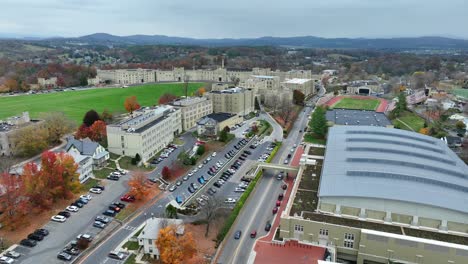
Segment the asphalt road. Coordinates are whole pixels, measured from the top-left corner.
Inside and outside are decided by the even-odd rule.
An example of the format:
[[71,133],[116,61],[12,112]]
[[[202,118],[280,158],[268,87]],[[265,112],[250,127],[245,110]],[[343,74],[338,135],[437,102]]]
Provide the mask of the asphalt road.
[[[229,150],[234,149],[233,146],[241,140],[237,138],[231,142],[208,163],[204,165],[202,169],[197,172],[180,186],[172,193],[166,191],[162,195],[161,199],[151,205],[140,214],[128,222],[125,226],[120,228],[114,232],[104,241],[93,250],[89,254],[86,258],[79,262],[80,263],[92,264],[105,263],[121,263],[121,262],[108,258],[107,254],[119,246],[119,244],[123,241],[138,227],[149,217],[152,215],[158,216],[163,215],[166,205],[173,200],[179,195],[186,199],[189,197],[189,193],[187,189],[190,183],[197,182],[197,178],[202,175],[208,178],[207,169],[212,166],[220,159],[227,160],[223,157]],[[244,162],[244,164],[229,181],[223,185],[221,189],[217,189],[216,196],[224,198],[231,197],[236,198],[240,196],[240,193],[234,193],[233,191],[244,174],[247,167]],[[267,143],[263,143],[261,146],[257,147],[249,157],[251,159],[257,159],[260,155],[264,153]],[[235,161],[234,157],[230,162]],[[250,144],[246,144],[246,148]],[[218,177],[219,173],[215,176]],[[226,167],[230,164],[229,162]],[[218,171],[222,172],[223,170]]]
[[[275,178],[279,171],[271,170],[266,170],[261,180],[257,183],[256,190],[245,205],[235,224],[231,229],[230,236],[226,237],[225,244],[219,256],[217,263],[247,263],[254,244],[255,240],[250,237],[250,233],[256,229],[258,238],[266,234],[264,230],[267,221],[273,222],[275,216],[272,212],[279,193],[282,192],[280,186],[284,183]],[[306,107],[300,114],[287,138],[283,140],[282,146],[271,163],[283,164],[284,160],[290,152],[292,146],[295,144],[299,145],[302,140],[303,133],[299,132],[306,126],[312,108]],[[241,239],[236,240],[233,236],[236,230],[242,231]],[[269,231],[274,233],[274,230]]]

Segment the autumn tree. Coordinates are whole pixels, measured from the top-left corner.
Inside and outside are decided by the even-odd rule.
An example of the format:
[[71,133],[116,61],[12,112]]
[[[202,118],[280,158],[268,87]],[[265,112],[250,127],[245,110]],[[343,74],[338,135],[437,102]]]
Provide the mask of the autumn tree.
[[133,112],[133,111],[137,110],[141,107],[137,100],[136,96],[130,96],[125,99],[124,104],[125,109],[132,114]]
[[104,109],[100,116],[103,121],[107,123],[111,123],[113,119],[113,115],[108,109]]
[[294,104],[298,105],[302,105],[304,104],[305,96],[303,92],[299,90],[294,90],[293,93],[293,100]]
[[429,135],[430,130],[428,129],[430,128],[424,127],[426,128],[421,128],[419,131],[419,133],[425,135]]
[[195,95],[200,97],[204,95],[206,93],[206,89],[203,87],[199,88],[195,93]]
[[46,149],[48,145],[49,134],[47,129],[42,126],[27,126],[27,127],[17,130],[13,136],[14,154],[18,156],[26,157],[30,157],[35,155]]
[[166,93],[164,94],[159,98],[158,103],[159,105],[166,104],[167,104],[177,99],[178,97],[170,93]]
[[51,143],[59,143],[61,138],[65,135],[73,131],[76,126],[74,122],[66,117],[64,113],[58,112],[45,113],[41,118],[44,120],[44,125],[48,131],[48,137],[49,135],[48,141]]
[[11,91],[15,91],[19,90],[19,85],[17,81],[18,80],[12,79],[7,79],[4,83],[4,84],[10,92]]
[[168,180],[171,176],[171,171],[169,167],[168,166],[164,166],[161,172],[161,174],[163,178],[163,179]]
[[30,204],[24,196],[24,185],[22,181],[20,176],[11,174],[6,171],[0,173],[0,183],[3,188],[3,192],[1,201],[0,206],[0,211],[3,212],[0,216],[0,221],[10,230],[15,230],[19,227],[24,227],[27,223],[27,219],[26,215],[30,213]]
[[91,133],[90,128],[84,124],[82,124],[78,129],[75,134],[75,138],[78,139],[89,138]]
[[141,171],[136,171],[132,173],[132,176],[128,183],[129,187],[129,193],[135,197],[135,199],[140,200],[147,196],[150,192],[151,190],[147,183],[147,177],[145,173]]
[[106,124],[105,122],[101,120],[98,120],[94,122],[89,129],[89,138],[94,141],[99,142],[103,141],[107,136],[106,128]]
[[96,121],[101,120],[101,118],[98,113],[94,110],[90,110],[84,115],[83,120],[83,124],[84,124],[89,127],[91,127]]
[[187,263],[188,260],[195,256],[197,250],[196,246],[195,241],[191,232],[188,232],[183,235],[177,235],[177,227],[173,225],[166,226],[168,227],[160,229],[158,236],[155,242],[160,254],[160,258],[163,263],[168,264],[178,264]]

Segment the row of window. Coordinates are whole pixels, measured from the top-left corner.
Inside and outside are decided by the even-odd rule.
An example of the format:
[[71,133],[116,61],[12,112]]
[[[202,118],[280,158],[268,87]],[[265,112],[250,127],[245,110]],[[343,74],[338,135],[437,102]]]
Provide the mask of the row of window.
[[[347,248],[354,248],[354,242],[355,238],[354,234],[350,233],[345,233],[344,235],[343,246]],[[329,230],[327,229],[320,229],[319,231],[319,235],[328,237],[329,233]],[[295,224],[294,226],[294,230],[299,232],[303,232],[304,228],[302,225]]]

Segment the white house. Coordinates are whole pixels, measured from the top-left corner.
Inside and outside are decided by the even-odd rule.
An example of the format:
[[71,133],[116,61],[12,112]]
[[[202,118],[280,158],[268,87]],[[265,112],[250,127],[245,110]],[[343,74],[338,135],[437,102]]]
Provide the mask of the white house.
[[92,158],[92,164],[94,169],[102,167],[106,165],[109,158],[109,152],[103,147],[98,143],[91,140],[87,138],[80,140],[75,139],[75,138],[71,136],[67,138],[67,144],[65,148],[66,152],[70,152],[70,149],[76,149],[80,154]]
[[79,179],[81,183],[85,182],[87,179],[93,176],[93,161],[91,157],[83,155],[81,155],[79,151],[75,148],[70,148],[67,153],[71,155],[76,163],[78,164],[78,167],[77,172],[80,174]]
[[138,242],[140,246],[143,246],[144,253],[149,255],[154,258],[155,257],[159,259],[159,251],[156,245],[156,241],[158,237],[160,229],[161,229],[170,225],[174,225],[176,228],[176,235],[183,235],[185,230],[182,219],[177,219],[155,218],[154,217],[147,220],[143,230],[138,236]]

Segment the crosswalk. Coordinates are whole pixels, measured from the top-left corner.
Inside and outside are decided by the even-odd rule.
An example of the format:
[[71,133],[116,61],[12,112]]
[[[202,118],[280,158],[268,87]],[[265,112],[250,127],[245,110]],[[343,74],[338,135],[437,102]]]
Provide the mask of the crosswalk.
[[134,231],[138,228],[137,227],[129,226],[130,225],[126,225],[122,228],[130,231]]

